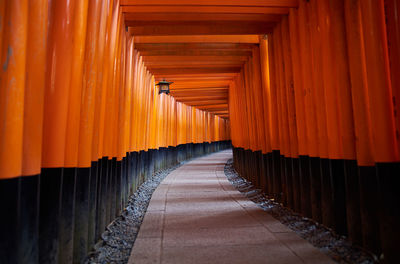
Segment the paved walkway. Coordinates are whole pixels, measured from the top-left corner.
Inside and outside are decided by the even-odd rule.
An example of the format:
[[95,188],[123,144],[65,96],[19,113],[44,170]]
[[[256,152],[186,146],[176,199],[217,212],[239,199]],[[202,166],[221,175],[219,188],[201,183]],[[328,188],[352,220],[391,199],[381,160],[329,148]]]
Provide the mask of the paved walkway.
[[194,160],[188,163],[169,174],[154,192],[132,251],[129,263],[169,263],[173,264],[182,263],[242,263],[333,263],[330,259],[322,253],[271,216],[259,208],[234,188],[227,179],[224,173],[224,166],[227,160],[232,157],[232,151],[224,151]]

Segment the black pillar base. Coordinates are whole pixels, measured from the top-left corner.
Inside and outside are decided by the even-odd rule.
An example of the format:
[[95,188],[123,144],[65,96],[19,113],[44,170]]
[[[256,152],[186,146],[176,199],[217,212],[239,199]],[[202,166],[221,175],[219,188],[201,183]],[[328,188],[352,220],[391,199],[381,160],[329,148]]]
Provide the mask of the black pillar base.
[[89,221],[90,208],[89,205],[89,188],[90,184],[91,168],[77,168],[76,193],[75,219],[74,240],[74,250],[73,263],[81,263],[85,257],[87,253],[88,249]]
[[399,253],[400,237],[400,194],[398,189],[400,185],[400,163],[379,163],[376,165],[377,169],[377,174],[379,182],[379,190],[381,205],[380,230],[381,234],[380,238],[382,242],[383,260],[384,263],[396,263],[400,261]]
[[332,186],[332,180],[331,173],[332,175],[330,159],[323,158],[325,159],[320,158],[320,176],[321,180],[320,184],[321,202],[321,206],[322,222],[324,225],[333,229],[335,228],[335,214],[334,201],[333,203],[334,198],[334,194]]
[[59,226],[60,224],[59,255],[59,263],[71,263],[73,259],[74,224],[75,210],[75,192],[76,178],[77,168],[63,168],[62,198],[61,211]]
[[58,262],[59,238],[59,225],[61,205],[61,201],[63,178],[63,168],[45,168],[41,170],[40,183],[40,200],[39,233],[39,264],[56,263]]
[[372,167],[366,167],[362,166],[364,167],[359,167],[359,175],[360,197],[360,204],[361,218],[363,241],[363,247],[372,252],[380,256],[381,250],[380,238],[379,217],[379,213],[378,215],[380,205],[379,201],[378,190],[378,180],[376,176],[376,168],[371,166]]
[[99,162],[96,161],[91,163],[90,173],[89,194],[89,209],[88,232],[88,241],[87,248],[90,249],[92,248],[96,241],[95,238],[96,226],[97,220],[96,222],[97,200],[98,189],[99,167]]
[[349,240],[358,245],[362,246],[362,232],[361,223],[360,200],[359,179],[357,163],[355,160],[345,160],[345,180],[346,202],[346,215],[348,234]]
[[[19,249],[18,258],[18,263],[38,263],[39,259],[39,193],[40,175],[36,175],[32,176],[24,176],[20,178],[20,193],[19,206],[20,210],[19,215],[19,220],[15,224],[15,226],[18,222],[19,237],[18,242]],[[8,229],[8,226],[1,226],[5,229]]]
[[10,179],[0,179],[0,209],[4,214],[0,219],[0,263],[17,263],[19,251],[18,250],[19,239],[18,226],[19,214],[20,182],[20,178],[14,178]]
[[301,213],[305,216],[309,218],[313,217],[312,216],[311,195],[311,190],[310,173],[311,175],[310,166],[310,161],[308,156],[299,156],[299,171],[301,194]]

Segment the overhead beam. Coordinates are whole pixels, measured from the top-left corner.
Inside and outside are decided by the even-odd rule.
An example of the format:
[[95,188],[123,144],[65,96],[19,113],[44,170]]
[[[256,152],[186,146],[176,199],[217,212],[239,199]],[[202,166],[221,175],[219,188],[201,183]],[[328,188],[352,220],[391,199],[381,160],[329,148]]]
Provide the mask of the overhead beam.
[[135,49],[140,51],[155,50],[168,50],[197,49],[195,50],[202,49],[216,49],[221,50],[219,49],[236,50],[251,50],[258,45],[254,44],[246,43],[135,43]]
[[140,55],[145,56],[251,56],[253,51],[249,50],[235,49],[236,50],[216,49],[177,49],[173,50],[165,49],[159,49],[157,50],[144,50],[140,51]]
[[226,90],[218,91],[207,90],[189,91],[178,91],[174,90],[176,91],[170,91],[172,96],[177,96],[181,97],[188,96],[197,96],[204,95],[202,96],[215,95],[219,95],[223,96],[228,94],[228,91]]
[[179,74],[185,74],[204,73],[232,73],[232,72],[236,73],[240,72],[241,68],[242,67],[216,67],[212,68],[152,68],[151,73],[154,75],[158,75]]
[[230,57],[216,56],[142,56],[144,63],[148,62],[167,61],[245,61],[249,58],[246,56],[234,56]]
[[135,36],[134,41],[135,39],[135,45],[142,43],[251,43],[255,44],[259,43],[259,35],[225,35],[221,36],[217,35],[182,35],[180,36]]
[[188,92],[205,91],[209,91],[207,90],[216,91],[225,91],[229,90],[229,87],[202,87],[186,88],[180,87],[176,88],[170,88],[171,91],[183,91]]
[[219,95],[215,96],[211,95],[206,97],[202,96],[194,96],[196,95],[188,97],[183,97],[173,96],[176,100],[182,102],[193,101],[200,100],[198,101],[210,99],[211,100],[226,100],[227,98],[227,96],[221,96]]
[[199,88],[218,87],[224,87],[229,85],[230,81],[228,80],[204,80],[200,80],[178,81],[174,80],[175,82],[171,87],[172,89],[179,88]]
[[129,13],[125,13],[125,22],[128,24],[133,24],[139,21],[254,21],[267,23],[272,22],[277,22],[281,19],[281,15],[273,14],[248,14],[238,13],[234,14],[220,13],[215,12],[213,13],[198,13],[194,14],[191,12],[172,12],[168,13],[162,12],[155,12],[140,13],[134,12]]
[[197,108],[200,110],[208,112],[215,114],[225,114],[229,113],[227,111],[229,110],[220,110],[223,111],[225,112],[220,112],[219,110],[207,109],[203,109]]
[[182,0],[167,0],[169,1],[163,0],[121,0],[120,5],[172,5],[170,6],[177,5],[200,6],[240,6],[273,7],[298,7],[298,0],[249,0],[245,1],[239,0],[196,0],[192,1]]
[[186,101],[185,103],[189,105],[199,107],[211,105],[224,104],[228,104],[228,100],[211,100],[207,99],[209,100],[199,101]]
[[216,105],[202,106],[195,106],[198,108],[203,110],[214,111],[212,110],[218,111],[216,110],[226,109],[228,108],[228,104],[214,104]]
[[164,5],[128,5],[122,6],[122,12],[127,13],[133,13],[137,14],[144,13],[178,13],[176,12],[185,13],[191,13],[196,14],[207,13],[216,14],[214,13],[225,14],[268,14],[283,15],[289,13],[289,7],[280,7],[248,6],[234,6],[196,5]]
[[174,22],[152,21],[140,21],[138,22],[126,21],[126,26],[130,27],[129,32],[135,36],[142,36],[183,35],[238,35],[245,34],[243,35],[256,34],[266,34],[271,33],[274,23],[270,23],[247,21],[188,21]]
[[216,66],[218,67],[235,66],[239,67],[243,65],[245,63],[238,61],[228,61],[224,62],[218,61],[191,61],[187,62],[183,61],[161,61],[159,62],[146,62],[145,65],[148,69],[155,68],[161,68],[188,67],[212,67]]

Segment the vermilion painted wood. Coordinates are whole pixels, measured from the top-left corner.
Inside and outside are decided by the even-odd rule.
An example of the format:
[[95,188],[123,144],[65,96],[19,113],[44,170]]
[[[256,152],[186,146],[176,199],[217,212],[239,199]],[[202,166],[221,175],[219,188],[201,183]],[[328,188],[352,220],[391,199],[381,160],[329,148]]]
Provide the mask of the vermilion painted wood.
[[[395,124],[392,100],[393,96],[392,87],[390,81],[390,67],[388,55],[387,39],[384,12],[384,5],[383,1],[368,1],[360,1],[362,16],[362,24],[364,35],[364,39],[367,79],[368,83],[370,114],[372,126],[373,146],[374,156],[376,162],[394,162],[399,161],[399,153],[397,147],[397,141],[395,133]],[[381,89],[376,89],[376,87],[381,87]]]
[[216,0],[208,0],[196,1],[188,2],[184,0],[170,0],[166,1],[160,0],[123,0],[119,3],[122,5],[144,5],[142,4],[151,5],[203,5],[226,6],[260,6],[283,7],[296,7],[298,3],[298,0],[253,0],[247,1],[244,5],[243,1],[237,0],[230,0],[226,1]]
[[26,78],[24,100],[24,127],[23,150],[22,175],[34,175],[40,173],[42,148],[43,108],[46,61],[46,39],[41,36],[47,35],[48,30],[47,26],[48,20],[48,2],[44,0],[42,1],[30,1],[28,11],[29,17],[36,17],[35,23],[29,23],[27,35],[28,38],[26,64]]
[[285,63],[284,67],[286,84],[285,82],[286,90],[286,102],[288,114],[289,140],[289,145],[290,157],[294,158],[298,158],[298,148],[297,125],[296,119],[297,117],[296,113],[295,100],[295,96],[293,70],[293,60],[292,62],[293,54],[290,44],[292,40],[290,39],[289,30],[289,23],[288,18],[282,18],[282,26],[283,56]]
[[272,152],[271,141],[271,106],[272,102],[271,101],[271,91],[270,84],[271,86],[270,77],[270,66],[268,50],[268,42],[266,37],[260,37],[260,60],[262,87],[263,92],[262,95],[263,105],[264,117],[265,145],[265,149],[266,153]]
[[330,6],[333,29],[331,38],[335,40],[335,43],[333,52],[335,75],[335,85],[338,95],[339,101],[337,106],[339,119],[339,130],[341,145],[341,152],[340,159],[352,160],[356,160],[355,141],[354,120],[352,117],[353,111],[350,79],[349,72],[349,60],[347,52],[346,33],[344,14],[344,2],[336,1],[337,2],[331,1]]
[[277,81],[276,74],[275,43],[274,36],[269,34],[268,40],[269,38],[268,47],[269,61],[269,65],[270,75],[269,73],[270,81],[270,95],[271,115],[270,113],[271,119],[271,124],[270,128],[271,134],[271,150],[279,150],[279,130],[278,121],[277,108],[278,110],[277,97],[276,89]]
[[[78,167],[80,128],[81,108],[83,84],[82,80],[83,76],[85,52],[86,35],[88,12],[88,1],[80,1],[75,7],[75,16],[73,20],[73,46],[72,53],[73,59],[71,67],[71,71],[69,91],[69,101],[67,119],[65,151],[65,167]],[[86,167],[90,167],[91,155],[91,145],[83,147],[80,152],[87,158]],[[89,136],[89,138],[80,142],[91,143],[91,139],[92,129],[88,129],[87,126],[85,131]],[[90,100],[94,100],[94,96],[87,96],[85,101],[89,107],[92,105]],[[84,92],[94,92],[93,90],[85,89]],[[92,125],[86,120],[84,120],[85,124],[89,123],[89,127]],[[86,107],[84,103],[82,107]],[[88,101],[87,97],[91,98]]]
[[[324,158],[339,159],[342,155],[342,150],[340,137],[338,109],[340,100],[336,84],[336,69],[333,64],[337,55],[334,53],[336,42],[332,42],[333,24],[328,21],[331,19],[331,13],[328,1],[321,1],[314,5],[317,12],[314,16],[315,18],[314,34],[316,39],[321,45],[321,49],[317,49],[315,58],[316,68],[321,69],[321,75],[316,74],[316,79],[315,88],[320,91],[318,94],[318,102],[316,102],[319,110],[318,113],[322,112],[323,113],[318,115],[317,114],[320,126],[320,131],[319,133],[321,142],[327,142],[327,148],[320,148],[321,154]],[[320,26],[321,30],[316,29]],[[318,78],[320,76],[323,78]],[[323,89],[318,89],[320,87]]]
[[274,7],[252,6],[235,6],[195,5],[177,5],[173,6],[169,5],[148,5],[145,4],[141,5],[125,5],[121,6],[123,12],[132,14],[149,13],[192,13],[199,14],[203,13],[234,14],[286,14],[289,12],[289,8],[285,7]]
[[302,81],[304,89],[305,121],[306,119],[306,130],[308,153],[311,157],[317,157],[318,155],[317,127],[316,115],[315,111],[316,111],[315,105],[313,101],[313,97],[311,92],[312,88],[312,77],[311,77],[313,73],[311,69],[311,50],[310,31],[308,21],[309,21],[307,5],[309,4],[304,1],[300,1],[299,10],[299,38],[300,58],[303,64],[302,69]]
[[367,78],[365,68],[365,63],[364,48],[362,32],[360,6],[358,0],[347,1],[345,5],[347,41],[347,47],[349,58],[349,65],[351,85],[353,112],[355,130],[355,134],[358,140],[356,142],[356,148],[357,162],[359,166],[374,166],[374,160],[372,146],[372,140],[371,121],[369,115],[369,107],[367,85]]
[[302,64],[299,39],[299,21],[298,10],[291,9],[289,19],[290,48],[292,53],[293,82],[295,102],[296,126],[297,130],[298,146],[298,154],[303,156],[308,155],[307,140],[305,104],[304,102],[305,98],[305,90],[303,86],[302,73],[303,68],[301,64]]
[[[387,20],[387,27],[389,56],[391,73],[391,81],[393,92],[394,97],[396,102],[395,105],[395,109],[396,113],[400,113],[400,76],[396,73],[400,72],[400,16],[399,18],[400,10],[400,2],[397,0],[385,0],[385,9]],[[396,120],[396,124],[397,134],[400,134],[400,117],[398,114]],[[397,140],[398,146],[398,150],[400,153],[400,140]]]
[[53,74],[46,74],[43,129],[43,138],[46,139],[43,143],[42,166],[48,168],[63,167],[65,160],[65,145],[67,136],[66,131],[68,113],[69,91],[71,78],[72,62],[73,58],[69,55],[73,52],[73,35],[74,29],[73,24],[68,22],[73,20],[73,16],[75,8],[74,3],[67,1],[59,1],[52,6],[52,20],[50,24],[48,39],[48,50],[47,54],[53,54],[47,57],[47,71]]
[[4,23],[2,27],[1,48],[2,69],[1,73],[0,110],[0,172],[1,178],[14,178],[22,174],[23,127],[24,99],[25,75],[27,43],[28,23],[28,1],[13,1],[10,3],[4,3],[2,8],[0,9],[4,17]]

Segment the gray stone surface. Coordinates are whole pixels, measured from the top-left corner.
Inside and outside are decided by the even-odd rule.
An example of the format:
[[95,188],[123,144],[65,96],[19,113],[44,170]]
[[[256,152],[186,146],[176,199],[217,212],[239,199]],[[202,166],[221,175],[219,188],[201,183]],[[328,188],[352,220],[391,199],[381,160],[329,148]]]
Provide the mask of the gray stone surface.
[[224,174],[224,166],[226,162],[232,155],[231,151],[224,151],[194,160],[170,173],[159,186],[153,195],[148,209],[131,253],[129,263],[297,263],[333,263],[329,258],[253,203],[235,189],[229,182]]

